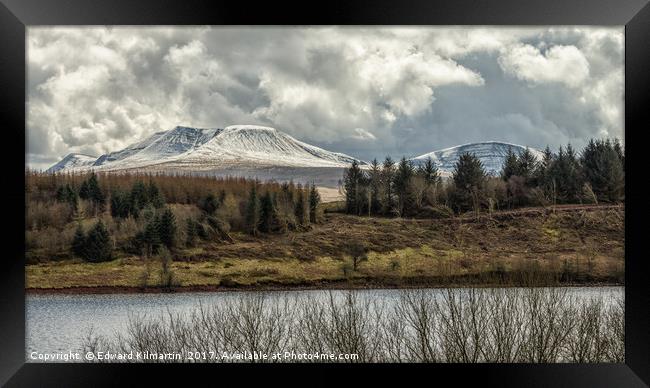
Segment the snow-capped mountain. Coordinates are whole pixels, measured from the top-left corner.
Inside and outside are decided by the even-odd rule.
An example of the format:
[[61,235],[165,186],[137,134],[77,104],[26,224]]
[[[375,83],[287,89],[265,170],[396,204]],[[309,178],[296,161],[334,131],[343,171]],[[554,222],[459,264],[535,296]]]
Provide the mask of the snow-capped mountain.
[[345,154],[328,151],[300,141],[274,128],[252,125],[234,125],[221,129],[203,129],[178,126],[168,131],[158,132],[143,140],[128,146],[122,150],[103,155],[98,158],[88,156],[82,161],[69,161],[63,160],[50,168],[47,172],[65,171],[78,172],[91,170],[98,171],[138,170],[143,171],[181,171],[205,173],[216,175],[234,175],[274,179],[292,179],[292,174],[305,177],[306,182],[313,175],[326,177],[331,184],[339,179],[343,169],[356,159]]
[[[336,187],[345,169],[356,159],[341,153],[333,152],[302,142],[274,128],[254,125],[233,125],[220,129],[206,129],[178,126],[171,130],[158,132],[121,150],[96,157],[80,154],[70,154],[47,170],[47,172],[122,171],[126,170],[149,172],[183,172],[222,176],[241,176],[282,181],[291,179],[297,182],[314,182],[323,186]],[[452,147],[422,155],[411,159],[417,166],[430,157],[436,165],[443,176],[449,176],[462,153],[472,153],[478,157],[489,174],[499,174],[508,151],[520,153],[527,147],[501,142],[481,142]],[[541,151],[529,148],[535,157],[542,159]],[[364,169],[369,167],[365,162],[357,160]]]
[[543,153],[540,151],[532,148],[519,145],[501,142],[492,141],[488,142],[473,143],[456,146],[429,153],[410,159],[417,165],[425,162],[427,158],[431,158],[434,163],[443,175],[449,175],[453,170],[461,154],[468,153],[473,154],[480,159],[487,173],[493,175],[498,175],[501,170],[509,149],[516,154],[521,154],[527,147],[537,159],[541,160]]
[[258,165],[277,165],[299,167],[346,167],[355,159],[347,155],[328,151],[299,141],[292,137],[273,128],[267,127],[247,125],[235,125],[227,127],[219,132],[203,145],[193,149],[176,162],[194,164],[206,161],[217,161],[226,163],[245,164],[252,162]]
[[98,159],[94,156],[76,153],[71,153],[66,156],[60,161],[55,164],[46,170],[47,173],[53,173],[58,172],[62,170],[68,170],[76,168],[81,168],[91,166]]
[[132,144],[121,150],[102,155],[95,162],[92,166],[99,166],[103,165],[107,163],[113,162],[124,159],[142,150],[154,142],[167,132],[165,131],[155,133],[144,140]]

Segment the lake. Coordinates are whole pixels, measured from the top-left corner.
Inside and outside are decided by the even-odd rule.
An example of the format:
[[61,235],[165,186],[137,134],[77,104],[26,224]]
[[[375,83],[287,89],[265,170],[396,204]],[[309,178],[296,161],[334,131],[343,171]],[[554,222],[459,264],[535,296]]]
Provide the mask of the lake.
[[[235,300],[243,296],[263,293],[269,296],[269,301],[291,298],[298,300],[326,300],[331,292],[335,298],[342,298],[348,291],[300,290],[302,291],[211,292],[191,292],[151,294],[98,294],[81,295],[59,294],[29,294],[26,298],[26,357],[28,362],[35,362],[29,357],[32,352],[53,353],[79,352],[82,339],[92,328],[95,334],[113,336],[118,333],[125,334],[129,317],[135,314],[153,319],[169,312],[182,315],[189,314],[200,303],[205,306],[216,305]],[[624,287],[566,287],[567,294],[578,300],[587,300],[595,297],[602,298],[606,304],[611,303],[617,298],[623,297]],[[385,290],[361,290],[355,291],[359,299],[365,302],[379,301],[389,306],[397,301],[402,290],[387,289]],[[445,291],[441,289],[426,289],[425,293],[430,293],[438,299]],[[464,293],[465,289],[457,289],[453,292]]]

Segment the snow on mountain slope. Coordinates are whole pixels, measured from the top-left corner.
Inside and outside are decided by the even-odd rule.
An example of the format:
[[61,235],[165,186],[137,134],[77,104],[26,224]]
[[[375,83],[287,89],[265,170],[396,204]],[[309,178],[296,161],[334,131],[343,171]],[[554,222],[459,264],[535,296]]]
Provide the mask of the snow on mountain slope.
[[64,170],[70,170],[76,168],[80,168],[90,166],[96,161],[96,157],[83,154],[71,153],[64,157],[63,159],[46,170],[46,173],[53,173],[58,172]]
[[212,138],[218,131],[217,129],[203,129],[178,126],[169,131],[163,132],[160,136],[138,152],[122,160],[119,165],[113,165],[116,167],[133,167],[162,162],[182,155],[189,151],[201,146]]
[[190,151],[176,162],[194,165],[205,161],[209,163],[216,161],[239,164],[252,164],[309,167],[345,167],[355,159],[347,155],[328,151],[299,141],[292,137],[273,128],[260,126],[246,125],[234,125],[225,128],[203,145]]
[[155,133],[144,140],[132,144],[121,150],[112,152],[101,156],[94,162],[93,166],[101,166],[105,164],[117,161],[122,160],[142,150],[154,142],[167,132],[165,131]]
[[425,161],[429,156],[441,172],[445,175],[451,174],[461,154],[465,153],[469,153],[473,154],[480,159],[487,173],[493,175],[498,175],[501,170],[507,154],[509,150],[517,154],[521,153],[524,149],[528,148],[539,161],[544,154],[540,151],[532,148],[519,145],[501,142],[491,141],[489,142],[472,143],[448,148],[421,155],[411,159],[416,165],[426,162]]
[[140,142],[131,145],[122,150],[103,155],[90,163],[64,165],[60,168],[77,171],[85,171],[91,169],[99,171],[112,171],[136,169],[163,171],[167,170],[206,171],[228,170],[233,171],[251,171],[255,169],[274,167],[309,168],[318,167],[329,168],[334,167],[341,168],[346,167],[355,159],[345,154],[332,152],[307,144],[273,128],[253,125],[235,125],[220,129],[203,129],[178,126],[171,130],[157,133]]

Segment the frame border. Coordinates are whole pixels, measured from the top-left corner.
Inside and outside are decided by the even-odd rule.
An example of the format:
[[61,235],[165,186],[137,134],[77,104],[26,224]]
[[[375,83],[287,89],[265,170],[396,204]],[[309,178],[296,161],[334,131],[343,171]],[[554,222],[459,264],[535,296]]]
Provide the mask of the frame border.
[[[365,379],[399,378],[400,372],[435,375],[437,379],[444,376],[457,383],[475,382],[484,385],[515,386],[650,386],[650,294],[645,285],[650,273],[642,251],[644,216],[650,212],[639,191],[641,184],[630,180],[630,174],[640,182],[642,168],[643,142],[630,143],[628,133],[636,140],[650,121],[650,111],[647,106],[650,94],[650,49],[650,7],[647,0],[529,0],[524,3],[513,0],[491,2],[478,0],[436,1],[414,0],[407,5],[383,0],[365,4],[362,0],[329,4],[325,7],[312,7],[305,3],[295,6],[293,14],[270,2],[254,6],[244,3],[216,3],[200,0],[142,0],[138,1],[112,0],[0,0],[0,116],[4,125],[4,139],[13,147],[1,156],[3,166],[12,166],[4,173],[11,181],[9,190],[5,192],[8,201],[17,202],[24,197],[24,167],[16,160],[24,160],[26,125],[26,42],[26,27],[41,25],[255,25],[326,25],[330,24],[391,25],[625,25],[625,100],[626,194],[625,235],[626,243],[625,296],[626,364],[429,364],[425,365],[367,364],[354,367],[324,364],[289,366],[307,373],[320,371],[328,382],[340,382],[339,371],[361,373]],[[8,206],[13,213],[2,236],[10,249],[2,260],[5,270],[0,273],[0,383],[12,386],[39,385],[47,381],[48,385],[84,386],[90,383],[103,385],[135,382],[122,376],[125,372],[150,382],[152,375],[165,379],[173,375],[170,368],[159,365],[33,364],[24,362],[25,342],[24,211]],[[288,364],[269,366],[233,365],[226,370],[246,382],[251,368],[260,370],[260,377],[282,378]],[[215,372],[226,372],[225,366],[194,366],[190,376],[214,378]],[[176,364],[173,369],[180,368],[186,373],[191,370]]]

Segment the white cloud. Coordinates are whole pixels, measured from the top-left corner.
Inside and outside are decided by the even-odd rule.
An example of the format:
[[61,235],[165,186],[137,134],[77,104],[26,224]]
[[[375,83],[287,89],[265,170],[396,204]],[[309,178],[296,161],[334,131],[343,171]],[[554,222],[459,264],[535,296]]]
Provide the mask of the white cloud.
[[556,45],[543,52],[538,48],[528,44],[521,44],[504,50],[498,60],[500,65],[505,72],[519,79],[535,84],[550,82],[556,82],[572,87],[581,86],[589,76],[589,63],[581,51],[575,46]]
[[180,125],[211,127],[247,122],[274,126],[302,140],[367,159],[387,153],[412,153],[420,147],[433,149],[473,140],[519,140],[533,146],[544,146],[544,142],[582,139],[591,136],[622,136],[623,59],[623,29],[575,28],[407,27],[376,28],[338,27],[320,28],[168,27],[29,27],[28,32],[28,158],[40,168],[70,152],[98,154],[119,149],[154,132]]

